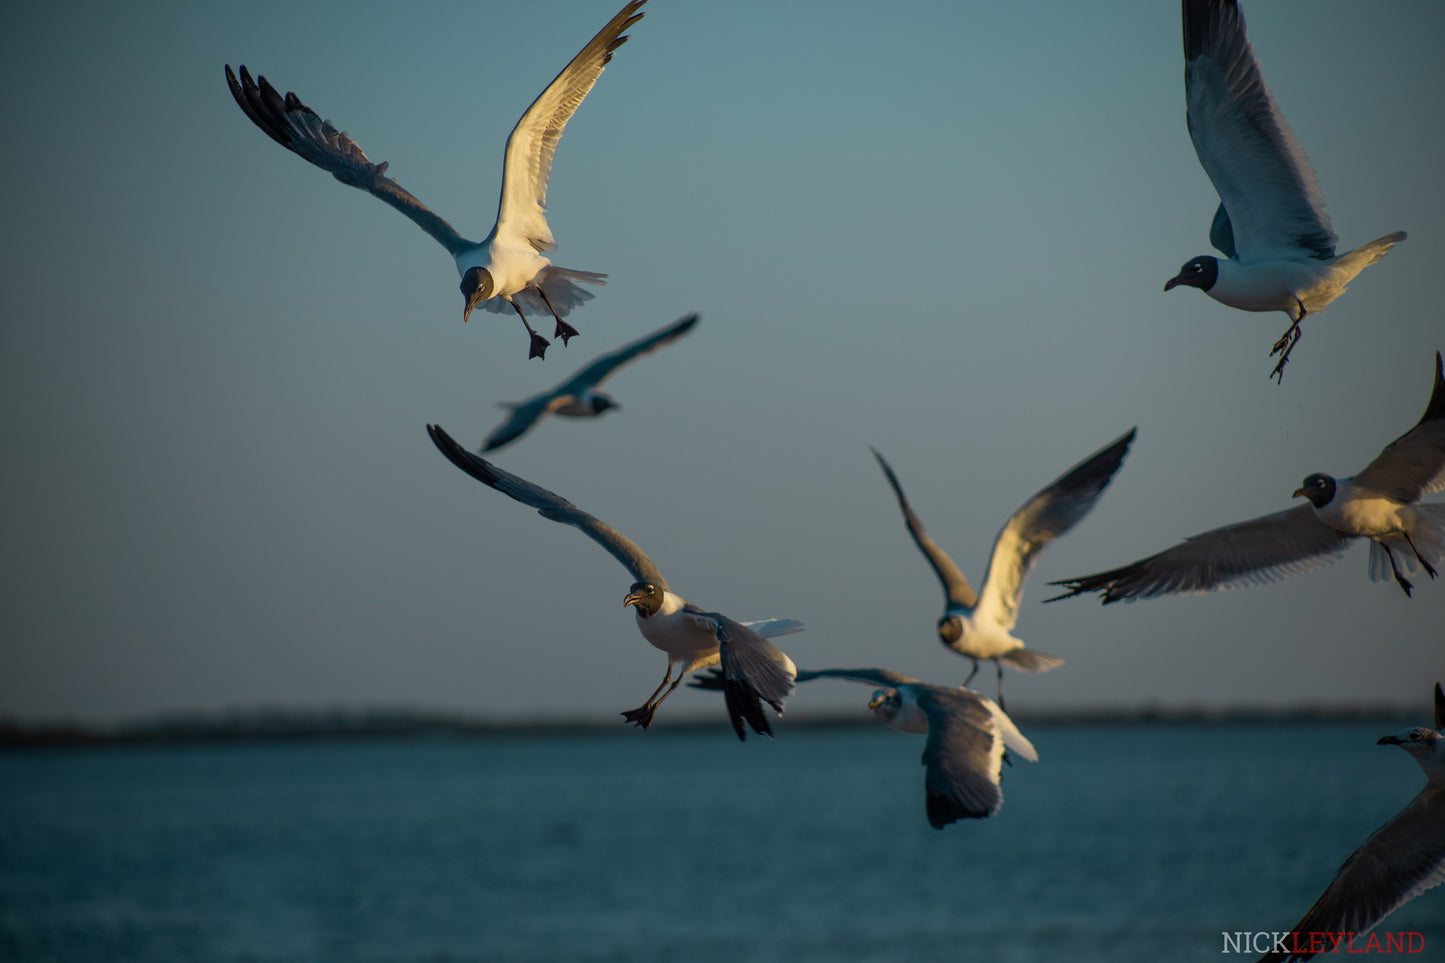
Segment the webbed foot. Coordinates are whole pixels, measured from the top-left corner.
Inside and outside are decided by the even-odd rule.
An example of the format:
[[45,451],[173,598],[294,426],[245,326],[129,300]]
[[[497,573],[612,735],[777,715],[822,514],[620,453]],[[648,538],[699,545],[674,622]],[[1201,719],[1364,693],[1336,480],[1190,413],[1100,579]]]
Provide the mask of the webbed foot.
[[649,704],[621,713],[626,721],[646,730],[654,719],[655,707]]
[[557,317],[554,336],[562,339],[565,347],[569,342],[571,337],[576,336],[580,333],[569,324]]
[[550,342],[535,331],[531,333],[531,339],[528,358],[545,358],[545,352]]

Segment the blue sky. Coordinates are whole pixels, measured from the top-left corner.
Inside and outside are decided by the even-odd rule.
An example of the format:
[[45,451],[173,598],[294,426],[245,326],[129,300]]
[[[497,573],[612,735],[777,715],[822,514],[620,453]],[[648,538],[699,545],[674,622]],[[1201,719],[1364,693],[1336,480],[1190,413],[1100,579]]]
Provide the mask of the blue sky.
[[[1354,474],[1421,414],[1445,331],[1434,287],[1445,250],[1442,188],[1445,8],[1436,3],[1254,0],[1244,10],[1268,83],[1317,170],[1343,250],[1400,228],[1411,236],[1307,327],[1281,387],[1266,378],[1284,316],[1242,314],[1163,282],[1206,245],[1215,198],[1186,134],[1176,4],[734,3],[655,0],[567,130],[553,172],[549,206],[559,265],[609,273],[610,284],[572,318],[583,337],[533,363],[516,319],[480,313],[464,326],[451,258],[401,216],[280,150],[235,109],[221,67],[244,63],[346,130],[404,186],[473,238],[492,224],[504,139],[526,105],[614,11],[617,3],[487,1],[470,3],[31,6],[1,40],[6,223],[0,428],[9,451],[0,713],[114,720],[157,712],[258,706],[408,706],[523,718],[604,718],[641,702],[664,668],[621,605],[628,575],[584,537],[483,488],[445,463],[424,435],[428,421],[474,443],[501,417],[494,405],[547,387],[602,352],[695,310],[703,320],[693,335],[613,380],[622,410],[590,424],[549,422],[497,462],[577,503],[636,539],[688,599],[742,618],[794,616],[809,626],[783,645],[801,666],[881,665],[936,682],[960,681],[968,666],[934,641],[941,591],[910,541],[868,445],[888,456],[930,532],[977,582],[995,532],[1026,496],[1134,424],[1135,449],[1093,513],[1040,557],[1015,634],[1068,665],[1008,682],[1010,708],[1426,703],[1430,683],[1445,673],[1445,585],[1422,579],[1414,599],[1368,579],[1363,545],[1329,568],[1264,588],[1103,608],[1088,600],[1043,605],[1044,582],[1129,562],[1203,530],[1280,509],[1306,473]],[[799,691],[790,713],[862,707],[858,686],[818,684]],[[720,712],[705,693],[677,694],[660,718]]]

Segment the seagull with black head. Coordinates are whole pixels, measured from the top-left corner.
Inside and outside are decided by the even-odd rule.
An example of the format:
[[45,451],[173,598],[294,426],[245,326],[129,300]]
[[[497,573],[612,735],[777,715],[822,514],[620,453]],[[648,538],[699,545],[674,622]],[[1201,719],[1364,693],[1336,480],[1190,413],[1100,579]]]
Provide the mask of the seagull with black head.
[[1339,478],[1319,472],[1307,476],[1292,495],[1307,499],[1307,504],[1205,532],[1162,552],[1113,570],[1052,582],[1070,590],[1047,601],[1098,591],[1104,604],[1177,593],[1194,594],[1271,581],[1318,567],[1338,558],[1357,538],[1370,540],[1370,578],[1378,582],[1392,576],[1408,598],[1414,586],[1408,577],[1418,563],[1432,579],[1438,574],[1435,566],[1445,559],[1445,503],[1421,504],[1421,496],[1445,489],[1445,374],[1440,352],[1436,352],[1432,395],[1418,424],[1391,443],[1356,476]]
[[1197,156],[1221,199],[1208,236],[1223,258],[1207,255],[1192,258],[1164,286],[1165,292],[1177,286],[1194,286],[1227,306],[1254,312],[1283,311],[1292,323],[1270,352],[1281,356],[1271,374],[1279,379],[1301,334],[1301,320],[1326,308],[1364,268],[1379,260],[1407,235],[1399,230],[1343,254],[1336,254],[1337,237],[1331,225],[1315,173],[1266,86],[1236,0],[1183,0],[1182,10],[1188,128]]
[[529,357],[543,357],[550,342],[532,328],[524,311],[551,313],[556,323],[554,334],[566,344],[578,331],[562,319],[592,295],[576,283],[603,284],[606,274],[558,267],[543,255],[557,246],[546,218],[547,190],[556,147],[567,124],[619,46],[629,38],[623,33],[644,15],[639,11],[645,0],[632,0],[597,33],[535,100],[518,121],[507,141],[497,219],[482,242],[468,240],[385,173],[388,163],[373,164],[358,144],[289,92],[284,97],[262,76],[254,79],[243,64],[237,77],[228,64],[224,70],[233,97],[248,118],[274,141],[348,185],[364,190],[401,212],[444,247],[454,258],[464,299],[464,322],[479,305],[493,312],[516,311],[530,336]]
[[652,560],[628,537],[558,495],[506,471],[461,446],[439,426],[428,425],[428,432],[435,445],[454,465],[482,483],[535,510],[544,518],[574,527],[603,547],[627,569],[634,579],[622,603],[633,608],[638,629],[650,644],[667,654],[667,670],[661,683],[642,706],[622,713],[627,721],[645,729],[650,726],[659,705],[676,689],[688,673],[704,667],[719,665],[728,716],[739,739],[746,739],[744,724],[760,734],[771,735],[771,726],[761,706],[765,702],[780,714],[794,686],[795,667],[790,658],[767,641],[767,637],[802,631],[803,625],[792,618],[739,622],[717,612],[703,610],[675,593]]

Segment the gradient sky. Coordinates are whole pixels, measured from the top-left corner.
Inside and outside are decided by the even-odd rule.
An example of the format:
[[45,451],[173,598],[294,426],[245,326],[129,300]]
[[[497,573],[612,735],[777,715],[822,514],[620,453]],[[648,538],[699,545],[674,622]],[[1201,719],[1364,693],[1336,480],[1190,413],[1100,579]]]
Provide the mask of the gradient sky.
[[[1251,0],[1244,10],[1268,83],[1316,168],[1343,251],[1399,228],[1411,236],[1306,328],[1281,387],[1267,378],[1284,315],[1245,314],[1162,283],[1206,244],[1216,198],[1185,132],[1178,5],[1151,0],[1002,4],[655,0],[565,133],[549,192],[559,265],[609,273],[610,284],[572,318],[583,336],[531,363],[516,318],[480,312],[465,326],[451,258],[399,214],[291,156],[250,125],[226,92],[222,64],[245,64],[346,130],[403,185],[473,238],[492,224],[504,139],[526,105],[621,3],[478,0],[462,3],[39,4],[14,13],[0,43],[5,212],[0,427],[7,451],[0,715],[109,721],[173,711],[274,707],[407,707],[511,718],[607,718],[642,701],[665,667],[621,605],[630,577],[595,544],[464,477],[431,447],[428,421],[473,444],[499,420],[495,402],[529,396],[607,350],[695,310],[704,318],[692,336],[614,378],[621,410],[591,423],[552,421],[496,459],[635,538],[686,598],[740,618],[795,616],[809,626],[782,646],[804,667],[878,665],[948,684],[968,669],[934,638],[942,592],[909,538],[868,445],[888,456],[929,531],[977,584],[998,527],[1037,488],[1135,424],[1139,440],[1092,515],[1040,556],[1015,634],[1068,665],[1007,681],[1011,709],[1394,703],[1428,712],[1429,684],[1445,675],[1445,585],[1421,578],[1415,598],[1368,580],[1364,545],[1328,568],[1266,587],[1105,607],[1086,599],[1043,605],[1048,581],[1124,564],[1204,530],[1283,508],[1306,473],[1354,474],[1421,415],[1445,329],[1436,288],[1445,254],[1444,5],[1435,1]],[[863,708],[861,687],[821,682],[799,690],[789,714]],[[722,714],[715,696],[683,690],[659,718]]]

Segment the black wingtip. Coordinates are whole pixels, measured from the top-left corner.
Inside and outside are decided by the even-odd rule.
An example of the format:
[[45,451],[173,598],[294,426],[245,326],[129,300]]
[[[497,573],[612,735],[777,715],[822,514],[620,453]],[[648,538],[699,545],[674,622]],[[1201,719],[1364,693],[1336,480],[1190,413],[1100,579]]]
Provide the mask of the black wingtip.
[[1445,419],[1445,367],[1442,367],[1442,356],[1439,350],[1435,354],[1435,371],[1431,397],[1426,409],[1420,421],[1425,422]]
[[1237,30],[1242,34],[1245,28],[1235,0],[1182,0],[1182,30],[1184,54],[1186,63],[1211,52],[1217,39],[1229,29],[1233,20],[1238,22]]
[[439,425],[427,424],[428,435],[440,452],[454,465],[473,477],[494,488],[499,478],[492,470],[490,463],[463,447]]
[[732,680],[724,678],[722,686],[727,709],[732,726],[740,741],[746,741],[745,723],[758,734],[772,737],[772,728],[762,708],[762,699],[754,688],[744,680]]
[[1066,581],[1050,582],[1045,584],[1063,586],[1070,590],[1049,598],[1042,600],[1045,604],[1059,600],[1073,598],[1083,593],[1083,589],[1076,587],[1072,583]]

